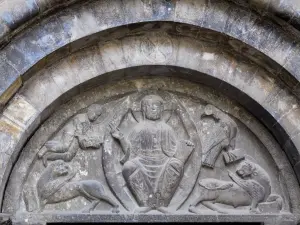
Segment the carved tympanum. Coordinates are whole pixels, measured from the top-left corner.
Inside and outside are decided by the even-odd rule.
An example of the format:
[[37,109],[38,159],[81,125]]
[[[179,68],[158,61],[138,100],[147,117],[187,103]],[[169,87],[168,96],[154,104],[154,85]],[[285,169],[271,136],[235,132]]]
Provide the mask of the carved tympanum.
[[[220,203],[232,206],[235,208],[242,206],[250,206],[250,211],[255,213],[259,212],[259,203],[272,202],[277,202],[277,209],[281,210],[282,206],[282,199],[279,195],[271,194],[271,183],[270,178],[266,171],[256,163],[249,161],[242,161],[240,164],[235,174],[229,171],[228,174],[232,181],[231,182],[210,178],[200,180],[199,183],[200,188],[198,197],[190,206],[189,210],[194,213],[200,213],[195,207],[200,203],[212,210],[222,213],[227,213],[231,212],[227,209],[216,206],[215,203]],[[276,210],[276,208],[272,210]]]
[[[23,189],[23,198],[27,212],[38,210],[44,211],[45,206],[51,210],[70,208],[70,204],[63,202],[72,201],[79,206],[75,208],[87,213],[96,208],[102,210],[107,207],[106,204],[98,206],[100,202],[105,202],[112,206],[112,212],[145,213],[155,210],[164,213],[174,213],[180,209],[187,213],[202,213],[203,206],[219,213],[230,213],[235,211],[232,207],[242,210],[249,207],[251,212],[279,213],[282,208],[283,200],[279,195],[271,193],[271,183],[275,181],[262,167],[252,161],[245,160],[245,152],[240,150],[246,147],[243,143],[241,148],[235,148],[241,144],[239,140],[241,128],[230,116],[211,104],[193,102],[171,93],[162,91],[146,91],[131,94],[101,105],[98,103],[81,110],[61,125],[58,130],[49,135],[49,139],[38,151],[38,161],[33,167],[34,174],[40,174],[36,177],[29,177]],[[226,170],[231,170],[238,165],[235,174],[230,171],[227,175]],[[225,163],[218,157],[222,151]],[[202,143],[204,143],[204,154],[202,154]],[[279,190],[275,188],[274,193]]]

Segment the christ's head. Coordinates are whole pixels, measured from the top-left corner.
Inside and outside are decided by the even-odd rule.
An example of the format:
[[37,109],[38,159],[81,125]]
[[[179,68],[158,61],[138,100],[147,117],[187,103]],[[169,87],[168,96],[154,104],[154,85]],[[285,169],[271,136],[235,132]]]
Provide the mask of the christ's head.
[[144,97],[141,102],[142,111],[146,119],[153,120],[159,120],[161,117],[164,109],[163,104],[163,100],[161,97],[154,95],[148,95]]

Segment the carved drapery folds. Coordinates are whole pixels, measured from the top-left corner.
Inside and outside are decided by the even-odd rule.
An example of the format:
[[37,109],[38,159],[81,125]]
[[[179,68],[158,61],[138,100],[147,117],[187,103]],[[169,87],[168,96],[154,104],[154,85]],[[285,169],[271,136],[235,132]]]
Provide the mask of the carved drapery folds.
[[22,192],[19,202],[19,211],[27,213],[74,211],[81,214],[90,213],[149,213],[158,213],[169,214],[180,213],[193,215],[197,214],[214,213],[229,214],[233,213],[276,214],[289,210],[284,188],[274,185],[278,181],[271,161],[264,162],[267,153],[262,151],[264,147],[239,121],[216,106],[201,99],[196,100],[187,96],[165,91],[149,90],[132,93],[104,102],[96,102],[78,111],[66,118],[64,122],[52,129],[52,133],[40,145],[21,186]]

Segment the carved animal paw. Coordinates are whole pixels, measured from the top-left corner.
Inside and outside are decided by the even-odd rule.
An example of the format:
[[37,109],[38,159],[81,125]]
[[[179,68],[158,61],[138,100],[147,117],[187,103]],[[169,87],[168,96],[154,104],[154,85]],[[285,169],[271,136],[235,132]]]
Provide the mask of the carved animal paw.
[[119,206],[112,208],[112,213],[119,213],[119,211],[120,213]]
[[260,214],[261,212],[256,208],[252,208],[251,210],[250,208],[250,213],[253,214]]

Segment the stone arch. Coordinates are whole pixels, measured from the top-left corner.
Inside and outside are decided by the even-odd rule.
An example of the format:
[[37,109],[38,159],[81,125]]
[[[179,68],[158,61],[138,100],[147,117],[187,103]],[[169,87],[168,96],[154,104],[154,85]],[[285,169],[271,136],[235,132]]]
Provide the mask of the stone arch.
[[[2,91],[1,102],[5,106],[0,119],[1,137],[6,145],[1,146],[2,165],[0,191],[2,197],[11,170],[27,140],[47,117],[54,112],[55,108],[75,95],[95,85],[108,83],[121,78],[130,79],[130,68],[157,66],[158,72],[146,71],[155,76],[162,73],[177,76],[216,88],[236,100],[261,121],[274,136],[287,155],[296,175],[299,176],[299,125],[300,121],[298,93],[299,73],[297,69],[298,63],[297,59],[299,48],[297,44],[298,30],[291,34],[271,19],[265,19],[255,12],[246,10],[230,2],[202,3],[198,1],[162,1],[155,4],[145,5],[141,2],[121,1],[97,1],[83,5],[77,4],[42,20],[42,22],[19,34],[1,50],[4,57],[0,64],[5,74],[1,78],[0,90]],[[207,40],[198,33],[208,31],[202,28],[208,28],[220,40],[214,43],[213,39]],[[175,29],[188,27],[189,31],[196,29],[196,35],[184,35],[180,32],[176,33],[170,28],[175,25]],[[241,50],[244,46],[250,49],[245,55]],[[159,21],[160,28],[155,30],[155,21]],[[225,49],[223,39],[230,40]],[[263,60],[254,61],[256,56],[261,56]],[[145,25],[141,30],[137,29],[141,25]],[[101,11],[101,17],[96,13]],[[149,43],[154,47],[149,49]],[[111,72],[116,75],[110,77]],[[142,72],[136,76],[143,76]],[[164,23],[160,21],[173,21]]]

